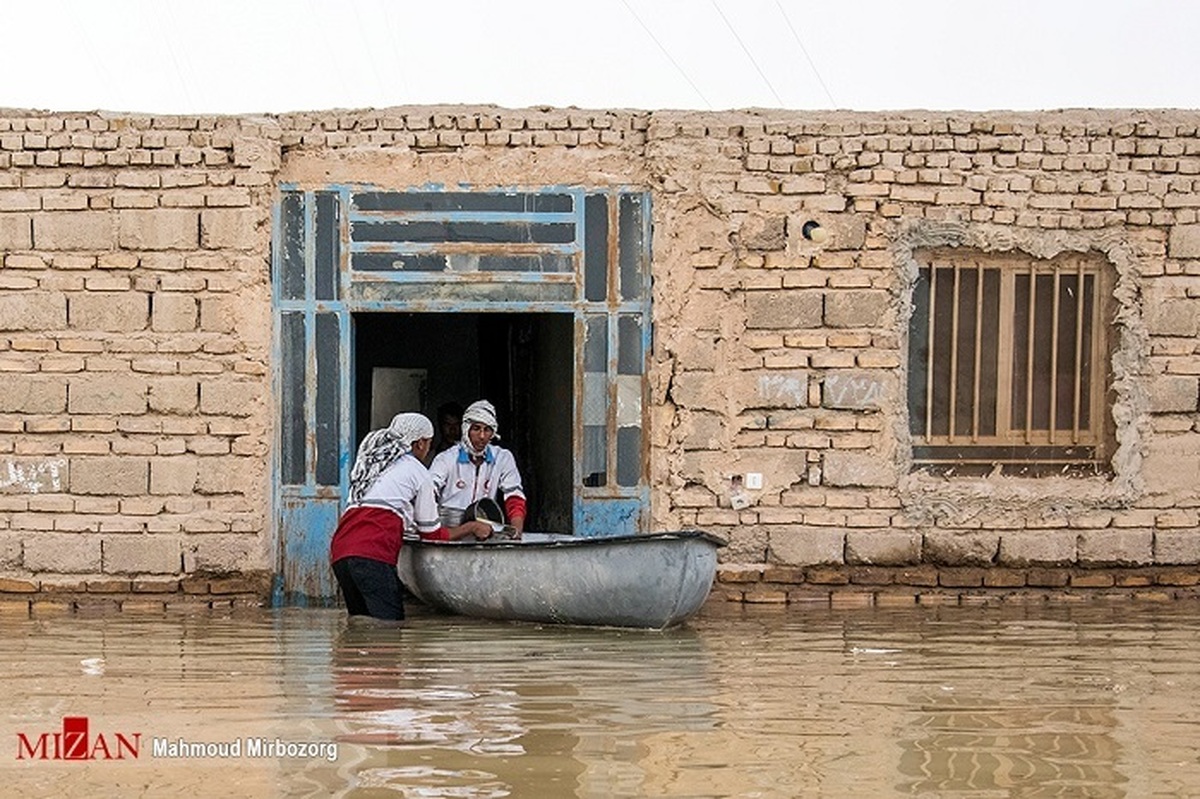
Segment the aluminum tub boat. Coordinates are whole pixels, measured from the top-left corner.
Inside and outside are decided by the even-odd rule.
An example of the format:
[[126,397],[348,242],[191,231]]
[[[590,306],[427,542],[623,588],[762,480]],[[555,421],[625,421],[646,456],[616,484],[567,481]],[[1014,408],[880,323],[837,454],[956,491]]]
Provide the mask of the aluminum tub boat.
[[663,629],[680,623],[698,610],[711,590],[717,566],[717,550],[726,543],[713,535],[698,530],[604,537],[585,537],[528,531],[520,540],[448,542],[405,539],[397,568],[403,584],[424,603],[441,610],[472,617],[552,623]]

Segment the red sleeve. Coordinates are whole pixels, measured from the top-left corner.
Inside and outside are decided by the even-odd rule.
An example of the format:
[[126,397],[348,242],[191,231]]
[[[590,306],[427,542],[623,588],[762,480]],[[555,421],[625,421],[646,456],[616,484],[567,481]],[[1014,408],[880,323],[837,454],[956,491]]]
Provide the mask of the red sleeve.
[[423,532],[419,533],[419,537],[423,540],[450,541],[450,530],[444,526],[439,526],[437,529],[427,533]]
[[517,517],[526,518],[526,502],[524,497],[514,494],[505,498],[504,503],[506,516],[510,520]]

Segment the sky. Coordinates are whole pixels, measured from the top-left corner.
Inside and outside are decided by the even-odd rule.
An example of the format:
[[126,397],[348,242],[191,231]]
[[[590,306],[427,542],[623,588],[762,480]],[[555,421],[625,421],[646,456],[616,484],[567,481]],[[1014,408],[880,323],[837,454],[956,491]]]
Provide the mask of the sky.
[[714,110],[745,108],[978,111],[1074,108],[1200,108],[1200,3],[1188,0],[460,0],[43,0],[4,3],[0,55],[0,108],[181,114],[243,114],[427,104]]

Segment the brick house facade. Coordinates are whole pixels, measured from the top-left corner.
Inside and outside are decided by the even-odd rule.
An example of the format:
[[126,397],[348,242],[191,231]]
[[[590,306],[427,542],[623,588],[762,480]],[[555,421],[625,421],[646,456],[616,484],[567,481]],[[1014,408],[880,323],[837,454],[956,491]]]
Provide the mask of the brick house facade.
[[[652,529],[702,528],[727,537],[716,596],[741,601],[873,604],[1083,596],[1170,598],[1194,593],[1200,573],[1200,113],[1182,111],[816,113],[760,110],[723,112],[408,107],[222,118],[0,110],[0,599],[10,607],[258,603],[279,579],[287,533],[278,522],[279,385],[272,277],[281,187],[313,192],[333,186],[370,186],[393,192],[451,186],[463,191],[637,188],[649,197],[652,342],[644,375],[644,463]],[[1086,334],[1105,348],[1089,400],[1099,401],[1105,456],[1096,474],[960,474],[915,463],[921,422],[913,409],[913,318],[921,313],[915,290],[932,261],[1028,264],[1026,287],[1041,269],[1075,255],[1105,277],[1106,317]],[[1082,267],[1052,283],[1068,304],[1086,284]]]

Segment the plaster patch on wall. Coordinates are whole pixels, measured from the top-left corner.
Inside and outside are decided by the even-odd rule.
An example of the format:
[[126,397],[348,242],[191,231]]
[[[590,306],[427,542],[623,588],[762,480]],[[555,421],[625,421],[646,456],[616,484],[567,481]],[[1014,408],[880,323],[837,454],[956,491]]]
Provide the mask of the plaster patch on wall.
[[5,461],[0,468],[0,493],[21,494],[36,494],[44,492],[61,492],[68,462],[64,459],[58,458],[49,460],[20,462],[11,460]]
[[[1098,252],[1115,268],[1116,280],[1113,292],[1117,338],[1111,361],[1113,400],[1111,406],[1117,446],[1111,461],[1113,476],[1028,478],[996,475],[983,478],[946,478],[921,472],[910,473],[912,444],[905,402],[892,403],[893,420],[905,464],[899,487],[907,515],[917,520],[937,520],[953,523],[1011,518],[1013,512],[1031,512],[1046,518],[1063,518],[1086,509],[1127,507],[1145,491],[1142,470],[1145,442],[1149,429],[1149,403],[1143,372],[1150,351],[1148,331],[1141,310],[1140,268],[1134,247],[1123,232],[1107,230],[1092,233],[1060,230],[1022,229],[961,223],[912,220],[900,225],[892,249],[900,274],[895,288],[901,353],[906,358],[908,325],[913,311],[912,292],[920,267],[915,254],[922,249],[959,248],[993,252],[1019,251],[1039,259],[1050,259],[1064,252]],[[899,397],[907,397],[907,367],[901,370]]]

